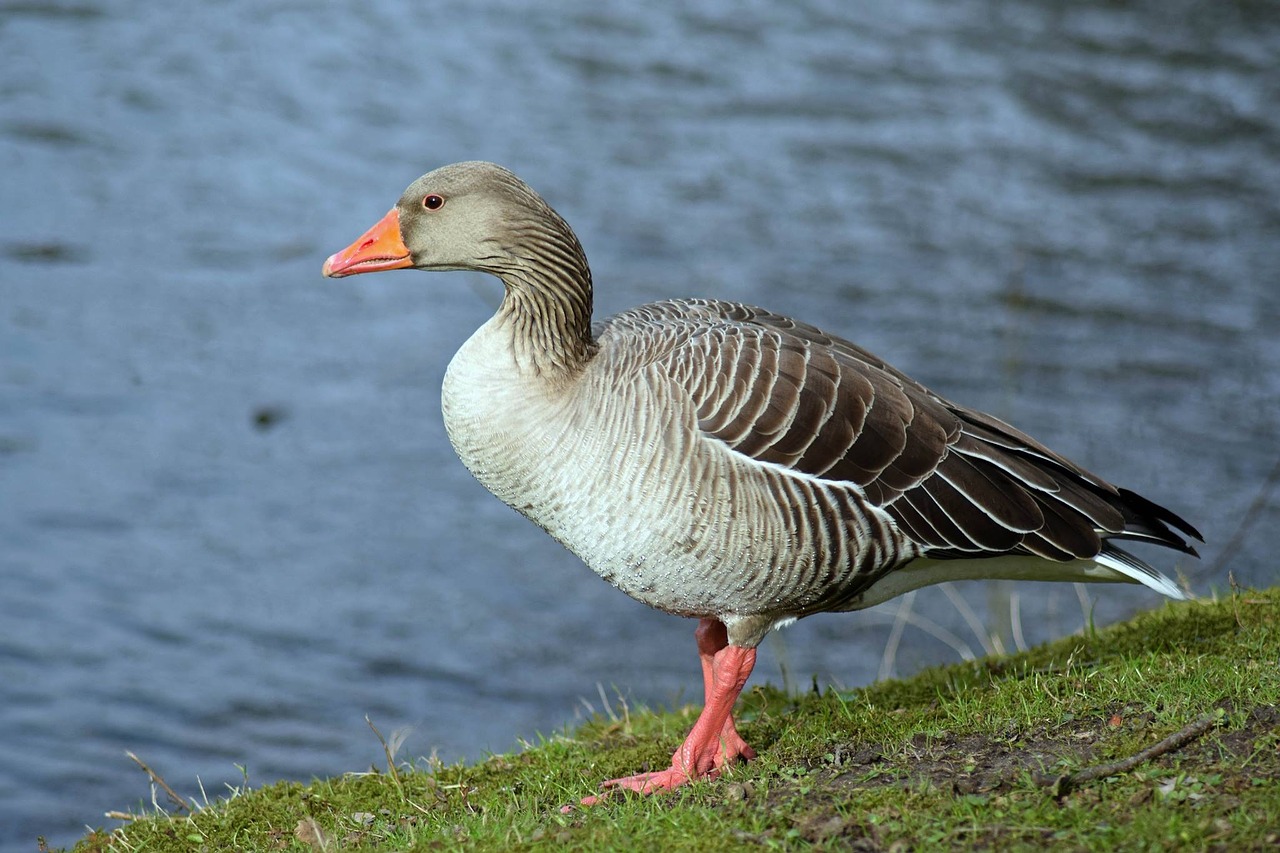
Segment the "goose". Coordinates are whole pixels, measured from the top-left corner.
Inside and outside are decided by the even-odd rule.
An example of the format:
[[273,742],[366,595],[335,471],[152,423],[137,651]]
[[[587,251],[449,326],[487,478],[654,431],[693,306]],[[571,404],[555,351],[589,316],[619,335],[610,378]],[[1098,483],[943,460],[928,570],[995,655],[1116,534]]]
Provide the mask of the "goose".
[[356,241],[324,262],[323,275],[334,278],[395,269],[482,271],[505,285],[501,305],[452,357],[442,384],[442,413],[450,441],[464,465],[494,495],[541,527],[605,580],[649,607],[698,620],[695,636],[704,682],[704,708],[666,769],[609,780],[579,804],[592,806],[618,790],[652,793],[719,776],[731,764],[757,755],[736,730],[732,710],[755,664],[757,647],[769,632],[814,613],[864,609],[926,585],[961,579],[1136,582],[1176,600],[1187,597],[1173,581],[1115,544],[1128,539],[1197,555],[1188,539],[1204,540],[1193,526],[1170,510],[1100,478],[993,416],[950,402],[856,344],[794,319],[749,305],[703,298],[659,301],[617,314],[592,327],[592,276],[583,249],[569,224],[515,173],[478,160],[444,166],[414,181],[387,214]]

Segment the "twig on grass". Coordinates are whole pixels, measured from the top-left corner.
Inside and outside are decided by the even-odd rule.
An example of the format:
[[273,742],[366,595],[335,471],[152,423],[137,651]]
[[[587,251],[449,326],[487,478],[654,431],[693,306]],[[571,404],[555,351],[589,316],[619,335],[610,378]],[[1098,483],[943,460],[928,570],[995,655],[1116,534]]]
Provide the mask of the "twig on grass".
[[1167,753],[1178,749],[1220,724],[1224,712],[1218,710],[1203,717],[1151,746],[1125,759],[1084,769],[1080,771],[1052,778],[1037,774],[1036,783],[1043,787],[1053,787],[1055,798],[1061,799],[1073,789],[1083,784],[1127,772],[1144,763]]
[[191,805],[182,797],[175,792],[166,782],[135,754],[130,751],[126,751],[126,755],[133,761],[148,775],[152,782],[160,787],[178,808],[189,813],[193,811]]

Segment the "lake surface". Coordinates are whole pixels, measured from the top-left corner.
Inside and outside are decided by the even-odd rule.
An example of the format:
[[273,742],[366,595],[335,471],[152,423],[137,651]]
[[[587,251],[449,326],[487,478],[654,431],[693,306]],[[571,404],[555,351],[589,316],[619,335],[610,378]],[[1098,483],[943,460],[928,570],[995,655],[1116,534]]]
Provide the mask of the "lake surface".
[[[470,4],[257,2],[177,4],[83,1],[0,5],[0,850],[34,850],[37,833],[59,845],[152,797],[146,778],[124,755],[130,749],[188,797],[240,783],[329,776],[383,761],[365,715],[384,732],[413,726],[401,755],[473,759],[558,729],[609,703],[673,704],[702,698],[690,622],[652,612],[619,594],[473,482],[451,453],[439,417],[439,384],[450,355],[495,307],[500,288],[482,276],[400,273],[329,282],[319,265],[381,216],[418,174],[456,159],[493,159],[518,171],[576,227],[593,265],[601,315],[652,299],[699,294],[764,304],[853,338],[951,398],[1001,415],[1097,472],[1183,513],[1206,533],[1203,562],[1144,552],[1204,595],[1228,583],[1274,584],[1280,501],[1267,483],[1280,457],[1280,16],[1276,4],[946,1],[642,4]],[[899,602],[862,614],[814,617],[767,644],[754,681],[856,685],[984,648],[951,596],[935,588],[917,595],[893,660],[882,666]],[[1072,585],[1013,586],[1026,643],[1080,629],[1083,608]],[[1010,647],[1009,588],[972,584],[952,589]],[[1161,603],[1144,588],[1090,587],[1098,623]]]

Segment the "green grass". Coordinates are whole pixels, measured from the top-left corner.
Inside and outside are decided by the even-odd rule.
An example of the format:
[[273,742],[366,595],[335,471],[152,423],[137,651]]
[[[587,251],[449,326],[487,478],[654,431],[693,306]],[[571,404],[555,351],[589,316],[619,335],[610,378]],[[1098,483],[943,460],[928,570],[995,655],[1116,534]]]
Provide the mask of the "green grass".
[[[789,696],[767,686],[748,689],[739,708],[740,729],[762,756],[718,781],[699,783],[669,796],[619,798],[596,808],[561,814],[559,807],[591,792],[600,780],[664,765],[699,710],[694,706],[663,714],[631,710],[620,719],[596,719],[574,733],[470,766],[395,765],[393,771],[245,789],[184,815],[151,814],[80,840],[75,851],[312,850],[559,849],[581,850],[644,849],[682,850],[850,848],[865,850],[1061,848],[1086,850],[1265,849],[1280,841],[1280,597],[1280,589],[1236,594],[1222,601],[1170,604],[1120,625],[1009,656],[929,670],[909,680],[883,682],[864,689]],[[1046,783],[1061,775],[1132,755],[1209,713],[1219,721],[1206,735],[1125,772],[1082,785],[1061,797]]]

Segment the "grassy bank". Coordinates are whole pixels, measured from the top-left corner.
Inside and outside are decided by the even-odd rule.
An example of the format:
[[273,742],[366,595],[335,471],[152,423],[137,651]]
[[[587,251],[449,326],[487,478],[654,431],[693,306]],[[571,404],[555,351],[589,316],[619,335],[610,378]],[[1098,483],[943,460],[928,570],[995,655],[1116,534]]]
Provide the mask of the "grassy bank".
[[[601,807],[561,814],[559,807],[589,793],[600,779],[663,765],[697,714],[694,706],[664,715],[633,711],[590,723],[573,734],[471,766],[397,766],[375,773],[243,790],[185,813],[149,815],[83,838],[75,851],[280,850],[430,850],[455,847],[703,850],[826,847],[878,850],[1064,847],[1068,849],[1269,849],[1280,843],[1280,599],[1279,589],[1238,593],[1222,601],[1170,604],[1117,626],[1015,655],[930,670],[914,678],[847,692],[825,691],[790,697],[767,687],[749,688],[739,709],[740,729],[762,756],[727,777],[660,798],[620,798]],[[1181,732],[1184,742],[1164,741]]]

